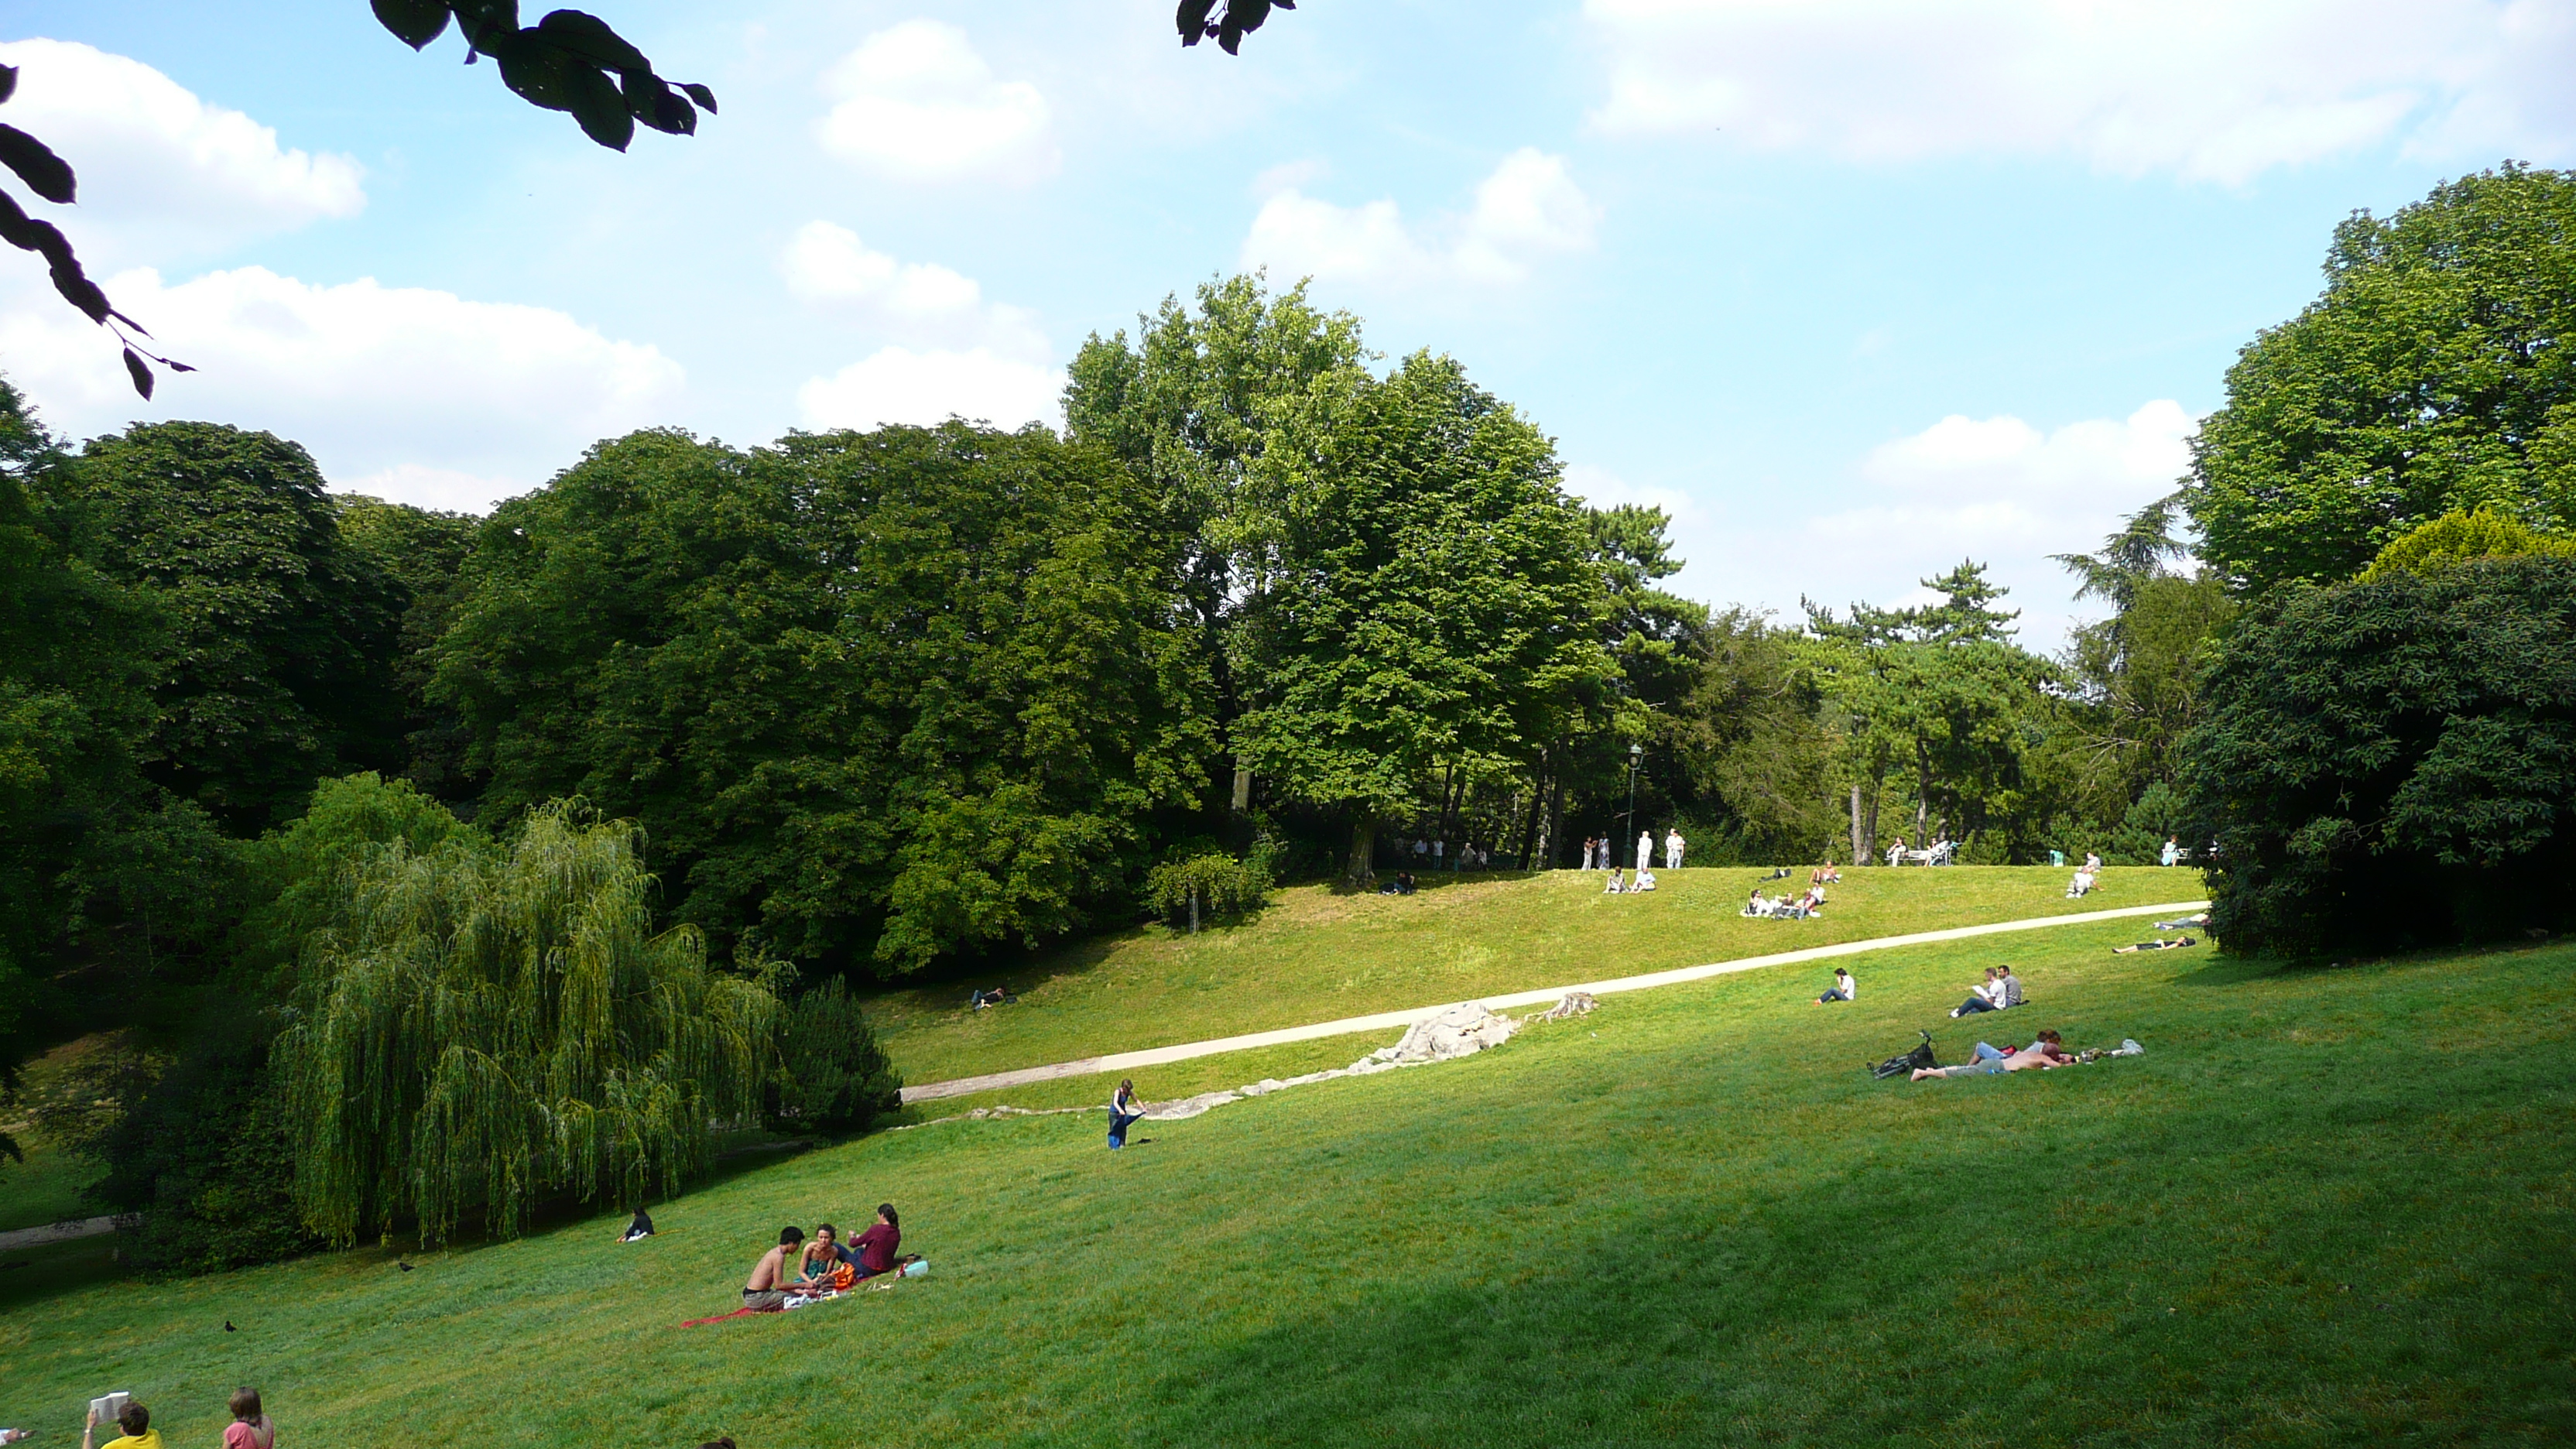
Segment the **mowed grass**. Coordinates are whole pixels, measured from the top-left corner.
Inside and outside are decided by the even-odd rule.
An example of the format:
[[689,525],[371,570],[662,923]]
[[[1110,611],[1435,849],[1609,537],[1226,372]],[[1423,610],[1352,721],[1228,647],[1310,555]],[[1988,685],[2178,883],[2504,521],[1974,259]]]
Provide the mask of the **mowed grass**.
[[[1600,874],[1564,871],[1525,876],[1421,876],[1425,887],[1412,897],[1338,893],[1320,885],[1281,890],[1272,907],[1240,926],[1190,933],[1152,926],[1092,940],[977,984],[1008,980],[1022,998],[1014,1005],[977,1012],[964,1009],[964,984],[891,992],[869,998],[869,1015],[905,1082],[917,1084],[1392,1010],[1932,929],[2199,898],[2203,893],[2196,872],[2150,868],[2107,869],[2098,888],[2079,902],[2062,895],[2070,872],[2049,868],[1850,869],[1818,919],[1796,922],[1742,918],[1745,896],[1769,871],[1747,867],[1662,871],[1656,893],[1604,896]],[[1807,867],[1766,891],[1804,890]]]
[[[90,1395],[130,1388],[180,1440],[208,1440],[235,1383],[257,1383],[287,1434],[306,1444],[692,1445],[724,1432],[746,1447],[864,1445],[2267,1444],[2564,1443],[2576,1438],[2575,950],[2558,946],[2301,971],[2189,952],[2113,957],[2107,947],[2145,934],[2126,921],[1867,956],[1856,1006],[1816,1008],[1823,970],[1787,967],[1628,996],[1469,1060],[1305,1087],[1145,1130],[1127,1153],[1103,1151],[1097,1115],[966,1122],[882,1134],[737,1176],[656,1211],[663,1237],[619,1248],[610,1216],[508,1244],[394,1259],[373,1249],[203,1280],[65,1289],[58,1278],[0,1300],[0,1420],[69,1438]],[[745,1270],[782,1223],[857,1222],[882,1198],[898,1203],[929,1278],[788,1314],[679,1330],[678,1319],[729,1309]],[[1860,1064],[1900,1048],[1930,1026],[1948,1059],[2055,1024],[2077,1045],[2140,1038],[2149,1055],[2055,1072],[1913,1084],[1870,1081]],[[2017,962],[2033,1005],[1966,1024],[1942,1017],[1980,966]]]

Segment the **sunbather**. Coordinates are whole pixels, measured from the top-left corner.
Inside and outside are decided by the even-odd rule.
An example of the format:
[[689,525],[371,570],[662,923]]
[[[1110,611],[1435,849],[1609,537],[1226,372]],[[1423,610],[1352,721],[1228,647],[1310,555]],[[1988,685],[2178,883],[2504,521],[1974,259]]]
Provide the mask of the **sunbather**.
[[1835,968],[1833,985],[1817,999],[1817,1004],[1848,1003],[1856,1000],[1856,983],[1846,968]]
[[2158,921],[2153,924],[2157,930],[2179,930],[2191,928],[2206,929],[2210,923],[2209,912],[2204,911],[2170,922]]
[[798,1280],[812,1280],[827,1273],[834,1267],[855,1262],[849,1249],[839,1242],[837,1230],[830,1222],[818,1225],[812,1240],[806,1243],[799,1257]]
[[2112,949],[2113,954],[2128,954],[2146,951],[2161,951],[2197,945],[2196,939],[2187,935],[2177,940],[2158,940],[2142,942]]
[[1977,1044],[1972,1061],[1957,1066],[1916,1069],[1910,1079],[1915,1081],[1958,1075],[1972,1075],[2000,1070],[2006,1072],[2036,1069],[2043,1070],[2072,1063],[2073,1057],[2064,1050],[2058,1031],[2046,1029],[2029,1045],[2016,1052],[2005,1052],[1982,1042]]
[[775,1312],[784,1310],[791,1285],[788,1264],[798,1253],[806,1235],[800,1228],[790,1225],[781,1229],[777,1245],[766,1252],[757,1263],[743,1290],[744,1307],[756,1312]]

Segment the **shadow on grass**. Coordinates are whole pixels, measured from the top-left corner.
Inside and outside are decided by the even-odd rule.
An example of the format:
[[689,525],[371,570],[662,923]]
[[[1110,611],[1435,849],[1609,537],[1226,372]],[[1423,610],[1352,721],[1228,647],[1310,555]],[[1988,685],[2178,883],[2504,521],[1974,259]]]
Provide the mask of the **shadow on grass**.
[[[2057,1120],[2044,1143],[2016,1138],[2009,1119],[1963,1110],[1969,1136],[1928,1161],[1860,1160],[1835,1179],[1622,1219],[1612,1232],[1580,1223],[1579,1193],[1513,1257],[1371,1295],[1332,1315],[1281,1323],[1178,1364],[1143,1392],[1131,1443],[1474,1446],[1717,1442],[1880,1445],[2430,1441],[2567,1442],[2576,1434],[2576,1329],[2563,1284],[2531,1267],[2560,1260],[2570,1235],[2506,1175],[2462,1176],[2462,1158],[2420,1154],[2393,1168],[2331,1151],[2277,1166],[2258,1203],[2243,1200],[2242,1157],[2207,1149],[2242,1123],[2214,1106],[2142,1123]],[[2419,1274],[2407,1240],[2444,1242],[2460,1273]],[[2331,1102],[2302,1104],[2280,1146],[2335,1120]],[[2403,1093],[2387,1102],[2402,1117],[2430,1119],[2442,1109]]]

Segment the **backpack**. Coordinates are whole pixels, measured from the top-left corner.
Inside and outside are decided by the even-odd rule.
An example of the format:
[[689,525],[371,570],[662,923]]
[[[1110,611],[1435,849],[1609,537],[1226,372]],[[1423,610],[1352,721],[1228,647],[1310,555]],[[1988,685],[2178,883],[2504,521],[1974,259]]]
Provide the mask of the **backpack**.
[[1932,1068],[1938,1066],[1929,1032],[1919,1032],[1922,1041],[1907,1053],[1892,1057],[1871,1068],[1874,1078],[1881,1079],[1909,1073],[1914,1070]]

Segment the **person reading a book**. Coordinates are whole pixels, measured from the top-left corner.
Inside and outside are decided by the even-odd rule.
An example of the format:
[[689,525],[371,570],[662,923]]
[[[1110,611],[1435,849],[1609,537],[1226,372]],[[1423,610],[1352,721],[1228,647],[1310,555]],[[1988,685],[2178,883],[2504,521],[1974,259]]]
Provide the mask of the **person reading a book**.
[[790,1225],[781,1229],[777,1245],[766,1252],[757,1263],[743,1289],[744,1308],[757,1312],[784,1311],[790,1283],[788,1263],[799,1251],[806,1236],[800,1228]]
[[[150,1414],[145,1405],[129,1399],[115,1414],[114,1422],[123,1431],[121,1436],[108,1442],[106,1449],[164,1449],[160,1432],[150,1428]],[[102,1417],[95,1404],[90,1411],[82,1442],[82,1449],[94,1449],[93,1438]]]

